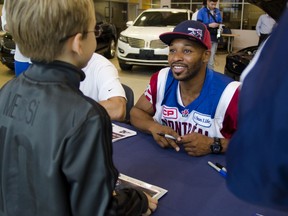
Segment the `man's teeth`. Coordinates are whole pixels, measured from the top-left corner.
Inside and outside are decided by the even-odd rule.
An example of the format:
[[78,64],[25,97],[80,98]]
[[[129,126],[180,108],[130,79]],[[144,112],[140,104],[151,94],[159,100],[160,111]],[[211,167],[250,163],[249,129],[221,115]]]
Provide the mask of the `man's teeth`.
[[174,66],[175,69],[179,69],[183,68],[183,66]]

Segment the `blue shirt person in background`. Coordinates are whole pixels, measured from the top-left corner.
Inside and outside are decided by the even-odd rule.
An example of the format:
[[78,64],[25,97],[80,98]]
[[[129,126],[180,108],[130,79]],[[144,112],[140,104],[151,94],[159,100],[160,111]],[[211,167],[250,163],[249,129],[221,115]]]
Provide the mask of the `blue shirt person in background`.
[[[27,70],[31,63],[30,59],[22,54],[19,49],[16,43],[16,45],[14,57],[14,65],[15,75],[18,76],[24,71]],[[7,28],[5,4],[5,0],[2,9],[2,14],[1,19],[2,29],[5,31],[9,32],[9,29]]]
[[219,27],[222,22],[222,17],[219,9],[217,8],[216,7],[218,0],[207,0],[207,5],[199,10],[197,17],[197,21],[204,23],[207,27],[210,33],[212,46],[211,51],[211,55],[208,64],[208,68],[213,69],[214,69],[214,65],[215,55],[217,50],[218,44],[218,40],[217,35]]

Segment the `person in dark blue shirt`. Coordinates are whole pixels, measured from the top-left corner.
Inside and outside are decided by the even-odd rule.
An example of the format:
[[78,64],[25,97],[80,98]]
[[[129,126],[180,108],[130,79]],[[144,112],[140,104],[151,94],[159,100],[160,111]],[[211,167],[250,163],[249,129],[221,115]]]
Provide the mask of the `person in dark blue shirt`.
[[[279,24],[271,35],[261,47],[251,63],[241,77],[243,83],[240,91],[238,129],[234,134],[231,139],[227,153],[227,168],[228,172],[227,181],[228,188],[237,196],[249,202],[267,207],[275,208],[288,211],[288,113],[288,84],[287,61],[288,39],[287,41],[288,30],[287,26],[288,22],[288,10],[286,6],[288,0],[273,1],[249,0],[250,2],[259,6],[276,20],[279,20]],[[284,12],[280,19],[280,16],[282,11]]]

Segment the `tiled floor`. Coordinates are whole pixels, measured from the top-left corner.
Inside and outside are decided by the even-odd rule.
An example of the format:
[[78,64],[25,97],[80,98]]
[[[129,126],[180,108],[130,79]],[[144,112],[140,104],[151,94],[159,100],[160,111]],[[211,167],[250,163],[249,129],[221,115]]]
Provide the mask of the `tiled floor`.
[[[111,62],[115,65],[119,72],[120,80],[123,83],[129,86],[133,89],[135,97],[135,102],[137,101],[139,97],[144,91],[149,81],[151,75],[155,72],[159,70],[161,68],[155,67],[137,66],[133,66],[133,67],[132,71],[122,71],[119,66],[118,63],[117,58],[113,58]],[[0,63],[0,87],[2,87],[6,82],[14,77],[14,73],[5,66]],[[223,73],[224,72],[225,60],[227,54],[223,53],[225,54],[217,54],[216,57],[215,66],[215,70]]]

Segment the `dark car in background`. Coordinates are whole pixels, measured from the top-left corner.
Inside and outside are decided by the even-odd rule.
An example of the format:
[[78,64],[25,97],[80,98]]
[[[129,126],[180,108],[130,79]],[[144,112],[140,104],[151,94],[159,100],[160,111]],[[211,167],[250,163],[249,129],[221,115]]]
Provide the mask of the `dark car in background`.
[[2,35],[0,39],[0,61],[9,68],[13,70],[14,68],[14,61],[15,47],[15,43],[12,37],[9,33],[6,33]]
[[224,73],[235,80],[239,81],[240,76],[241,74],[248,65],[252,59],[255,55],[258,49],[258,46],[252,46],[240,50],[235,53],[231,53],[226,56],[226,61]]
[[103,54],[106,58],[111,59],[115,57],[116,51],[116,45],[118,37],[116,27],[114,24],[107,22],[106,18],[101,14],[96,12],[96,22],[97,20],[96,29],[100,32],[100,36],[96,38],[97,40],[97,45],[96,52],[99,53]]
[[[96,17],[97,23],[95,28],[99,31],[100,31],[100,35],[96,38],[97,42],[97,45],[96,52],[104,55],[106,58],[111,59],[115,57],[116,49],[117,35],[117,31],[115,25],[110,23],[106,21],[105,17],[99,13],[96,12]],[[14,70],[14,61],[15,47],[15,43],[12,37],[9,33],[6,33],[0,37],[0,61],[5,65],[11,69]]]

